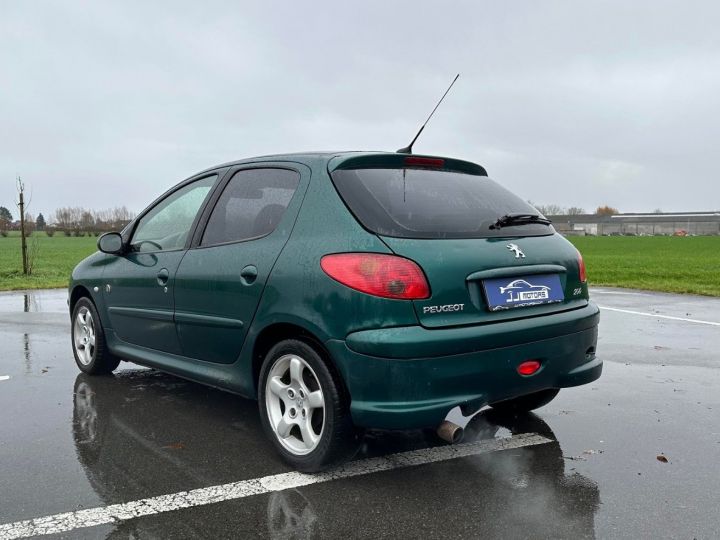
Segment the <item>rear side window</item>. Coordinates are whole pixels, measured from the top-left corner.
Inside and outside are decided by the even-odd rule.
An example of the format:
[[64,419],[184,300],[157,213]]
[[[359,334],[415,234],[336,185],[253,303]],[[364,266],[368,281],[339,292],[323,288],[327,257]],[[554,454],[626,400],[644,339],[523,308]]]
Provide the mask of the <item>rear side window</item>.
[[450,171],[419,169],[353,169],[334,171],[331,175],[335,186],[348,207],[365,228],[378,234],[393,237],[427,239],[450,238],[471,238],[548,235],[555,231],[547,225],[533,224],[490,229],[490,225],[503,215],[513,213],[538,213],[534,207],[487,177]]
[[268,168],[264,169],[250,169],[237,172],[224,189],[210,217],[201,242],[203,246],[246,240],[265,236],[273,232],[279,223],[299,184],[300,176],[296,171]]

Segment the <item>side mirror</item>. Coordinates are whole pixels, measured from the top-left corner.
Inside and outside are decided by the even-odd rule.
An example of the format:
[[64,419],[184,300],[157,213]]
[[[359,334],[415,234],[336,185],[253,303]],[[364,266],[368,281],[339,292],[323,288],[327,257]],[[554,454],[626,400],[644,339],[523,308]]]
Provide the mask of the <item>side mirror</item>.
[[100,236],[97,242],[97,246],[100,251],[104,253],[113,254],[117,255],[123,253],[124,247],[122,237],[118,232],[109,232]]

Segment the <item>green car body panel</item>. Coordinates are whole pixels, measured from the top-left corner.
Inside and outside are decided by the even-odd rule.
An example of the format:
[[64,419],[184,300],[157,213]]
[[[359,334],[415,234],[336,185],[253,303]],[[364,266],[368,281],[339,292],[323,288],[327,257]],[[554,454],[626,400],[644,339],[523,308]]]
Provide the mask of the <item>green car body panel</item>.
[[[217,171],[218,181],[200,210],[184,249],[157,253],[93,254],[74,269],[70,285],[70,308],[82,296],[90,297],[98,309],[110,349],[119,357],[252,398],[257,398],[257,378],[262,357],[274,340],[301,335],[321,348],[341,377],[350,395],[353,421],[359,426],[382,428],[434,427],[457,405],[473,411],[483,405],[545,389],[577,386],[599,378],[603,363],[595,356],[599,310],[589,299],[587,284],[580,279],[577,249],[550,227],[543,235],[524,236],[513,226],[513,235],[484,238],[403,238],[373,233],[364,227],[346,204],[331,178],[332,171],[350,169],[403,169],[407,155],[352,152],[270,156],[223,165],[194,176],[193,180]],[[218,196],[218,187],[238,170],[254,167],[288,168],[300,174],[297,190],[274,231],[261,239],[200,247],[201,227]],[[398,300],[372,296],[343,285],[322,271],[319,260],[327,254],[365,252],[400,256],[416,262],[425,274],[432,294],[423,300]],[[565,295],[562,302],[491,312],[482,291],[482,280],[490,278],[558,274]],[[484,177],[484,168],[468,162],[444,159],[443,169]],[[541,360],[542,368],[532,376],[518,375],[517,366],[528,359]],[[167,282],[161,285],[156,277],[160,268],[168,271]],[[507,243],[517,244],[525,256],[516,258]],[[137,219],[121,233],[128,241]],[[436,306],[463,306],[444,311]]]

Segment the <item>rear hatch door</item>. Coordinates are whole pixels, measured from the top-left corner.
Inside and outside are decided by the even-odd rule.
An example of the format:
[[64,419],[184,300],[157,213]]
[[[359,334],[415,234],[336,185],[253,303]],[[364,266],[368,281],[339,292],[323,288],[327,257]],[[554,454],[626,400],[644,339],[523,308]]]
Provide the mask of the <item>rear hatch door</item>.
[[[549,225],[540,222],[543,218],[534,207],[487,177],[483,168],[472,163],[435,157],[386,154],[331,161],[329,169],[333,182],[348,208],[365,228],[376,234],[398,255],[414,260],[424,271],[431,289],[431,298],[413,301],[420,324],[429,328],[485,323],[535,316],[581,307],[587,304],[587,287],[579,280],[578,251]],[[522,223],[512,222],[498,226],[496,221],[504,216],[518,214],[538,216]]]

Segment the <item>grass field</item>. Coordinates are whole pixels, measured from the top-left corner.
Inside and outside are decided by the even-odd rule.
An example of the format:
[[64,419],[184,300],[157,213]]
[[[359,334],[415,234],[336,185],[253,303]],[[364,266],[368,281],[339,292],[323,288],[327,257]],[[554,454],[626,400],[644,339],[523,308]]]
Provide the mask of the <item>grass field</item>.
[[569,238],[583,254],[588,272],[588,279],[591,285],[603,285],[671,292],[720,296],[720,235],[711,237],[575,237]]
[[20,245],[20,235],[16,232],[10,232],[8,237],[0,237],[0,290],[8,290],[67,287],[71,271],[78,262],[96,250],[97,237],[66,237],[60,233],[56,233],[53,237],[49,237],[43,232],[36,232],[27,239],[29,247],[37,240],[39,249],[33,272],[30,277],[22,275],[22,263]]
[[[574,237],[570,239],[584,255],[591,285],[616,286],[660,291],[720,296],[720,237]],[[36,233],[28,239],[30,244],[36,239],[39,244],[39,252],[32,277],[24,277],[21,272],[20,239],[16,232],[6,238],[0,237],[0,290],[66,287],[72,269],[77,263],[96,249],[96,237],[68,237],[58,234],[51,238],[42,233]]]

